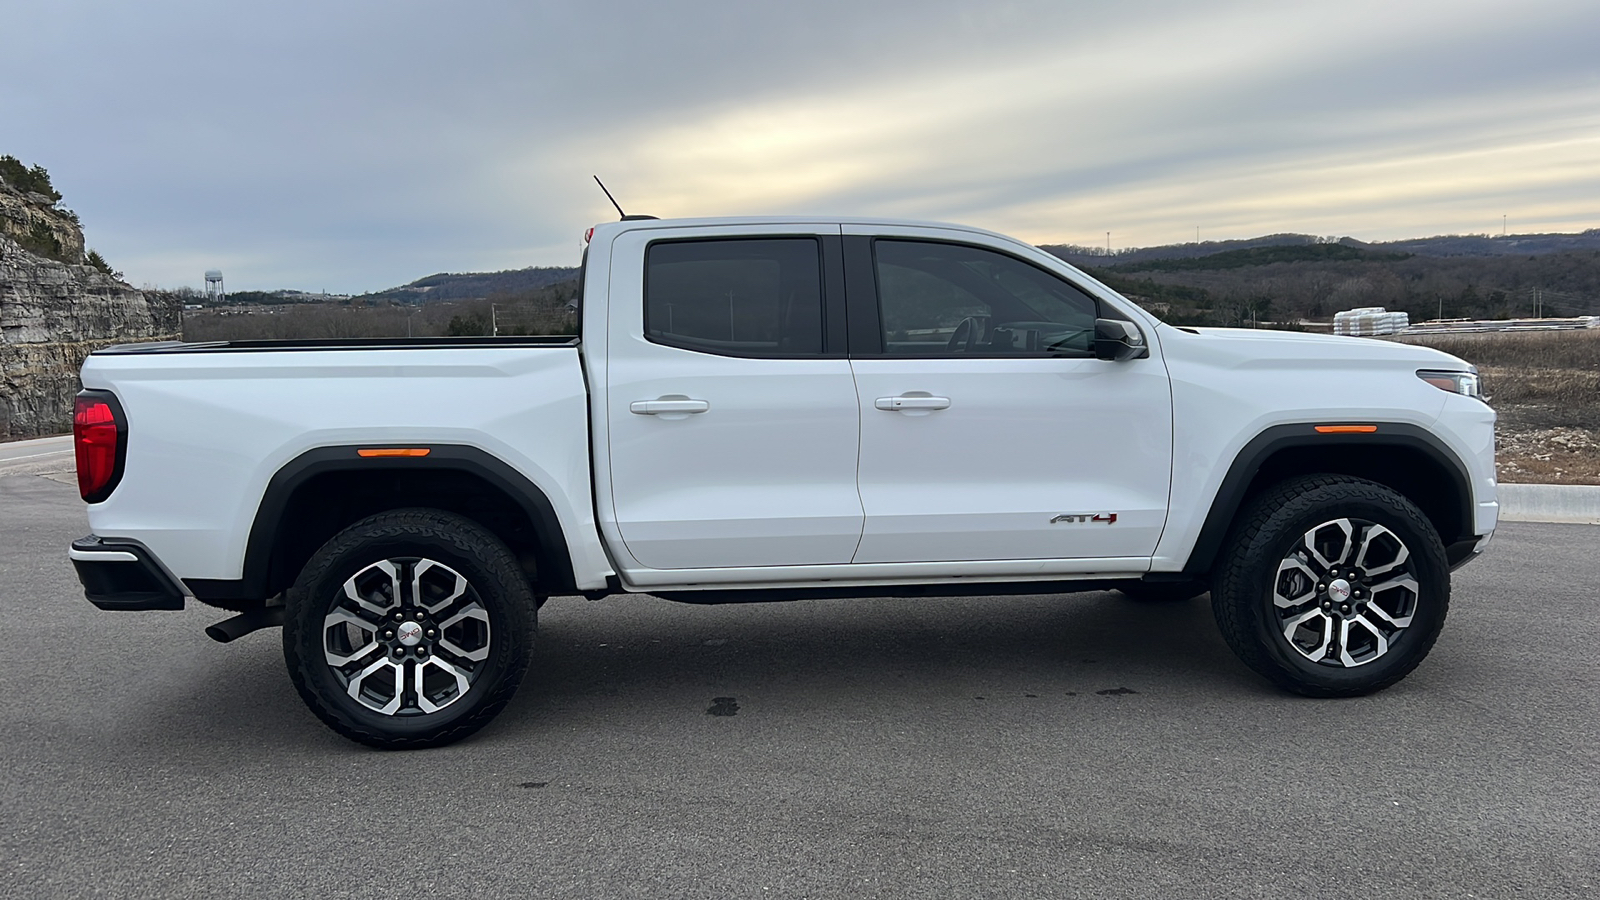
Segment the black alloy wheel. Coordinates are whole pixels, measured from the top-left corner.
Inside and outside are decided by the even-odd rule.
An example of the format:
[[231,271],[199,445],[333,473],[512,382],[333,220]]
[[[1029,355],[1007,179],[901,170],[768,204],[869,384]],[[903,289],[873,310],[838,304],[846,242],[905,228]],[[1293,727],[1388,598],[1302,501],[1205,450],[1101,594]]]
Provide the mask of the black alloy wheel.
[[1324,475],[1293,480],[1270,489],[1249,506],[1240,519],[1214,581],[1213,608],[1224,638],[1248,666],[1289,691],[1312,696],[1355,696],[1386,688],[1409,674],[1429,653],[1447,616],[1450,591],[1449,572],[1442,543],[1431,522],[1412,502],[1388,487],[1353,477]]
[[356,741],[383,748],[431,747],[458,740],[487,724],[510,700],[526,671],[535,634],[537,602],[511,551],[495,536],[466,518],[435,510],[417,509],[388,512],[361,520],[333,537],[310,559],[286,597],[284,649],[292,680],[311,710],[337,732]]

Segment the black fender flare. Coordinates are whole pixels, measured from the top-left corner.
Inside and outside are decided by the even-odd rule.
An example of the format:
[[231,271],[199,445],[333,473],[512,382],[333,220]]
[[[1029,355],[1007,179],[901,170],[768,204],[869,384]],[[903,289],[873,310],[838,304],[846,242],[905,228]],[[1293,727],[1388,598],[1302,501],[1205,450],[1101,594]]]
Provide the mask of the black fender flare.
[[[476,476],[502,492],[526,514],[537,530],[540,543],[537,561],[556,586],[569,589],[575,580],[565,534],[548,496],[527,477],[502,460],[478,447],[428,442],[389,441],[381,445],[370,444],[325,446],[308,450],[283,465],[270,480],[257,507],[246,546],[241,579],[183,579],[195,598],[231,606],[240,601],[261,601],[272,594],[273,560],[281,521],[295,492],[312,478],[335,472],[366,472],[386,470],[434,471],[457,471]],[[382,446],[427,449],[426,455],[386,455],[362,456],[360,451]]]
[[1200,577],[1209,572],[1252,485],[1265,464],[1281,451],[1299,448],[1400,448],[1420,454],[1446,474],[1455,495],[1454,505],[1460,533],[1439,535],[1454,556],[1460,545],[1474,543],[1472,493],[1467,466],[1438,437],[1420,426],[1403,423],[1363,423],[1362,427],[1372,427],[1374,431],[1325,433],[1315,430],[1329,422],[1272,425],[1250,440],[1237,454],[1212,501],[1209,512],[1181,573],[1183,577]]

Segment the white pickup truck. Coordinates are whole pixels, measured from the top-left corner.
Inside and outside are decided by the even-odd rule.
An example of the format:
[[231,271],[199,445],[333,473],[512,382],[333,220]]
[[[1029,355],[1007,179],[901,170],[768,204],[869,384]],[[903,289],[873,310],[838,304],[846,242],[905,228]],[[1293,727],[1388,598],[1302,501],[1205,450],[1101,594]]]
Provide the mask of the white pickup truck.
[[538,607],[548,595],[639,593],[698,603],[838,597],[1034,594],[1116,589],[1133,597],[1189,599],[1209,590],[1222,635],[1248,666],[1292,692],[1341,697],[1380,689],[1404,677],[1429,653],[1447,614],[1450,572],[1485,548],[1497,521],[1493,417],[1466,362],[1429,349],[1363,338],[1170,327],[1073,267],[1027,244],[976,228],[925,223],[803,218],[660,220],[633,217],[591,229],[582,266],[581,337],[142,344],[96,351],[84,365],[75,423],[79,478],[93,533],[69,549],[90,601],[105,609],[180,609],[189,597],[239,614],[208,629],[219,641],[280,623],[290,675],[312,710],[340,734],[381,747],[448,743],[481,727],[509,701],[530,662]]

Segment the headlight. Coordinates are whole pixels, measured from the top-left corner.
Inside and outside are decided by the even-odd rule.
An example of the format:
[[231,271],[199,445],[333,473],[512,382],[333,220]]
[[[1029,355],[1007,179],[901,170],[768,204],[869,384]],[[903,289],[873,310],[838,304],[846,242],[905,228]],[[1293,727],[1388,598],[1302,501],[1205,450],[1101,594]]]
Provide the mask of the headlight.
[[1430,384],[1442,390],[1483,400],[1479,377],[1476,368],[1472,367],[1467,371],[1421,370],[1417,372],[1418,377]]

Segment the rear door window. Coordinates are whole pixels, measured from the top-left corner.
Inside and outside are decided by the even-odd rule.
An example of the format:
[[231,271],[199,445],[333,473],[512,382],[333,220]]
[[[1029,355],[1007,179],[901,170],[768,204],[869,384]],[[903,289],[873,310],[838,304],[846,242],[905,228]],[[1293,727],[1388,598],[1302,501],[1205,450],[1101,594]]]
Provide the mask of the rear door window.
[[647,338],[653,342],[700,352],[747,357],[794,357],[819,355],[822,351],[823,321],[821,252],[816,238],[668,240],[651,244],[646,253],[645,324]]

